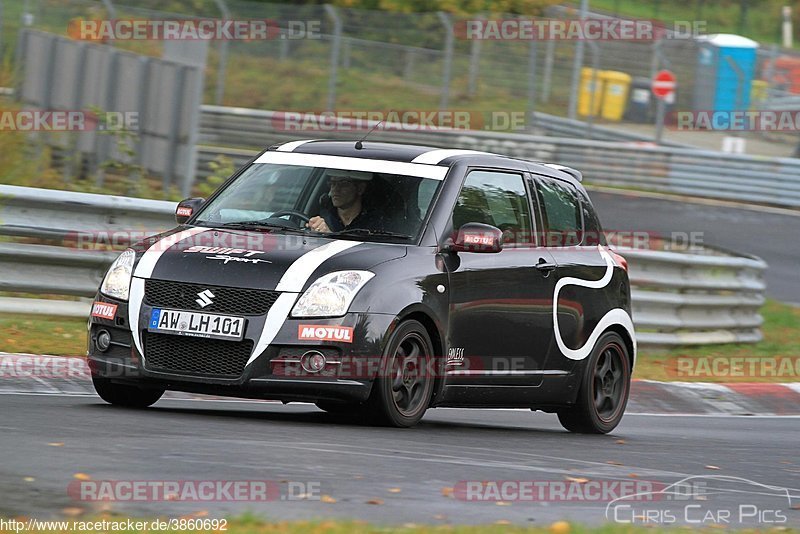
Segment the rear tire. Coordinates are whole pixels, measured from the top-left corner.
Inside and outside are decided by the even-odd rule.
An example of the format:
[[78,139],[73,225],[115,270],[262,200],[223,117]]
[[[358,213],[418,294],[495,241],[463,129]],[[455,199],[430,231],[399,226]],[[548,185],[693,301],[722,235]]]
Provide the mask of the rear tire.
[[366,405],[373,424],[398,427],[411,427],[418,423],[424,415],[430,403],[433,394],[434,378],[431,368],[433,360],[433,348],[429,335],[422,324],[414,320],[409,320],[400,324],[391,335],[382,361],[381,370],[373,384],[371,393]]
[[109,404],[132,408],[145,408],[150,406],[159,400],[166,390],[161,389],[145,389],[134,386],[114,383],[110,380],[106,378],[93,375],[92,379],[95,390],[100,397]]
[[626,344],[619,334],[609,331],[600,337],[586,363],[582,381],[576,402],[573,406],[558,411],[558,418],[563,427],[572,432],[595,434],[606,434],[617,426],[623,417],[630,390],[630,360]]

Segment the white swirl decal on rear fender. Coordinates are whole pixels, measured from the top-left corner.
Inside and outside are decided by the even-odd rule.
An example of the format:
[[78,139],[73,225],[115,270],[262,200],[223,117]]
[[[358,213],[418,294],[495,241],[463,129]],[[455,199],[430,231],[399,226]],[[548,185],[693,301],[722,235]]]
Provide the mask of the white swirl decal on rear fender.
[[558,302],[561,289],[566,286],[572,285],[594,289],[601,289],[607,286],[611,282],[613,275],[614,263],[610,255],[602,246],[598,246],[598,250],[606,263],[606,270],[603,277],[595,282],[572,277],[567,277],[559,280],[556,285],[553,300],[553,319],[556,342],[561,353],[570,360],[584,360],[592,351],[598,338],[609,326],[618,324],[625,328],[633,341],[634,351],[633,356],[635,360],[636,347],[633,323],[629,314],[621,308],[612,309],[602,317],[583,346],[578,349],[570,349],[563,340],[560,330],[558,318]]

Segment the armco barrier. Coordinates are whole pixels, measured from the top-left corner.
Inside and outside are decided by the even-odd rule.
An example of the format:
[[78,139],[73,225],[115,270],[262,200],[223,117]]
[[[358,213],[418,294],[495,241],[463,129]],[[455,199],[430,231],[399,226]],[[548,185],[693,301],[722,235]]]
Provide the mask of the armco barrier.
[[[395,142],[401,142],[451,148],[464,148],[502,153],[525,159],[558,163],[580,169],[587,182],[605,185],[635,187],[704,197],[779,205],[800,208],[800,158],[772,158],[724,153],[690,148],[661,146],[639,141],[604,141],[485,131],[442,129],[409,130],[407,126],[388,124],[371,133],[368,139]],[[283,112],[212,106],[202,106],[198,177],[202,178],[209,173],[208,161],[225,154],[238,162],[271,144],[305,138],[356,139],[366,132],[349,130],[347,122],[341,120],[333,127],[311,131],[288,131]]]
[[[0,243],[0,290],[5,291],[85,297],[93,296],[108,266],[117,254],[113,252],[88,250],[81,245],[82,235],[100,236],[100,240],[124,247],[132,235],[134,239],[173,227],[175,203],[170,202],[0,185],[0,235],[35,239],[36,243]],[[761,339],[759,308],[764,301],[765,284],[762,276],[767,264],[757,258],[739,256],[709,249],[698,251],[673,251],[618,249],[629,261],[635,324],[641,345],[669,345],[732,342],[755,342]],[[0,298],[0,311],[72,315],[88,315],[90,300],[81,303],[12,298]]]

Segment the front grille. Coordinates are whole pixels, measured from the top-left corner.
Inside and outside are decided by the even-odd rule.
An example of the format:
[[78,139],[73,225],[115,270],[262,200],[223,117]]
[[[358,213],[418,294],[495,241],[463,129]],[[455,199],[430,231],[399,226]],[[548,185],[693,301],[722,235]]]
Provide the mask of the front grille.
[[[148,305],[159,308],[173,308],[185,310],[201,310],[212,313],[220,313],[238,315],[261,315],[266,314],[277,299],[279,292],[264,290],[246,289],[158,280],[149,279],[145,283],[145,300]],[[212,304],[202,308],[196,301],[198,294],[208,289],[213,293]]]
[[152,371],[183,375],[196,375],[223,378],[237,378],[241,375],[254,347],[252,339],[238,342],[144,332],[145,367]]

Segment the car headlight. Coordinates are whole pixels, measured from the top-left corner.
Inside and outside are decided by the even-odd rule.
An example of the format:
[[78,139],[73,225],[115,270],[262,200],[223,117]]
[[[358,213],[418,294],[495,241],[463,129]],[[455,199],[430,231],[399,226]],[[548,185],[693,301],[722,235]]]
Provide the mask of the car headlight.
[[129,292],[135,258],[135,251],[130,248],[121,254],[112,264],[106,274],[100,287],[100,291],[107,296],[121,300],[127,301],[129,297]]
[[338,271],[323,276],[316,280],[303,294],[295,305],[292,311],[292,317],[317,317],[340,316],[346,313],[355,296],[362,286],[368,282],[375,274],[368,271]]

